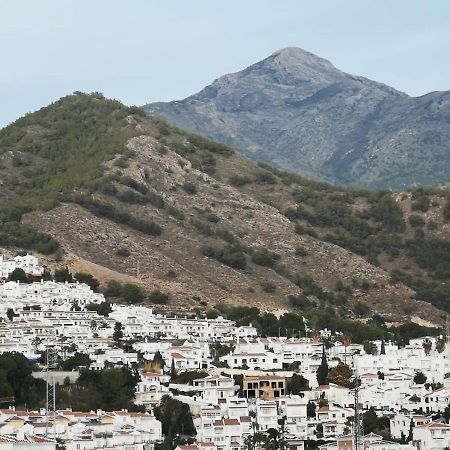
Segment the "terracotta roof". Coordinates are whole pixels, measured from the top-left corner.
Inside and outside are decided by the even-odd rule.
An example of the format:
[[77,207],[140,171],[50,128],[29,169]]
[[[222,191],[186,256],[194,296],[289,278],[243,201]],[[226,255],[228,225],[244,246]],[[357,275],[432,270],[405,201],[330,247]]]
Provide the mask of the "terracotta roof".
[[224,424],[227,425],[239,425],[239,421],[238,420],[233,418],[234,419],[224,419]]
[[450,430],[450,425],[443,423],[431,422],[429,423],[417,426],[416,428],[420,428],[423,429],[427,428],[438,429],[445,429]]

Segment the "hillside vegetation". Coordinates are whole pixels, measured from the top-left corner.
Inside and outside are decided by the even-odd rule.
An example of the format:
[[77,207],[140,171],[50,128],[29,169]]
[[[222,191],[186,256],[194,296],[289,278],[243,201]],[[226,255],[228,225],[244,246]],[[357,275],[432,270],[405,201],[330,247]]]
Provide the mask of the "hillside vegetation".
[[97,94],[76,93],[19,120],[0,132],[0,245],[13,251],[25,249],[47,254],[46,263],[55,266],[68,265],[75,271],[93,273],[105,286],[108,281],[135,282],[156,293],[155,302],[164,297],[165,308],[214,312],[214,305],[248,304],[267,311],[296,310],[319,322],[318,309],[328,316],[366,320],[374,316],[383,321],[400,321],[414,317],[433,322],[442,322],[443,311],[448,311],[450,260],[450,209],[447,191],[442,189],[418,189],[400,194],[337,188],[325,183],[315,182],[239,157],[228,147],[178,129],[157,118],[146,118],[140,109],[128,107]]

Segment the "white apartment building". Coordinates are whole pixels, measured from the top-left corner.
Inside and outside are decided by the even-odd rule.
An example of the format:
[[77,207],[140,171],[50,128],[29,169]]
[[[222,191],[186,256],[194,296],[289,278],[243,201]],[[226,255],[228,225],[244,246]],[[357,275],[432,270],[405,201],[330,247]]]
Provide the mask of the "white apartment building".
[[25,273],[34,277],[41,277],[45,269],[39,264],[39,259],[29,254],[24,255],[26,256],[17,256],[10,260],[5,259],[4,255],[0,255],[0,279],[7,279],[12,272],[16,269],[22,269]]

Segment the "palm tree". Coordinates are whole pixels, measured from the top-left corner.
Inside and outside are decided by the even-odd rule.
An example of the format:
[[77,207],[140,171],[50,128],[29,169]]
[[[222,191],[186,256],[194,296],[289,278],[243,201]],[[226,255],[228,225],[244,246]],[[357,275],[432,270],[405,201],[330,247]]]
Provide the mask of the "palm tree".
[[426,356],[428,356],[430,353],[432,348],[432,344],[431,340],[427,338],[427,339],[424,340],[422,345]]
[[38,346],[42,343],[42,339],[37,336],[35,336],[32,340],[32,342],[31,342],[34,347],[35,351],[36,354],[38,350]]

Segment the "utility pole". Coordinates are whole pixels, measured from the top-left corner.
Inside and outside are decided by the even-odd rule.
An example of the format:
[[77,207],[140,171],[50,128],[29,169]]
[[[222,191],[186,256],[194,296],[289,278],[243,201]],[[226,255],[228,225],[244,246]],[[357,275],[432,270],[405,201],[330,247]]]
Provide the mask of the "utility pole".
[[46,436],[48,439],[49,431],[49,423],[50,412],[51,410],[55,416],[56,406],[56,390],[54,374],[52,377],[50,371],[56,369],[57,353],[54,347],[47,346],[46,351],[45,357],[46,361],[45,369],[46,375]]
[[355,411],[354,420],[354,450],[362,450],[363,448],[362,438],[363,434],[361,419],[360,403],[359,396],[359,378],[357,364],[355,363],[355,359],[353,356],[354,380],[354,413]]
[[449,316],[447,313],[446,318],[446,336],[445,340],[447,344],[450,342],[449,324]]

